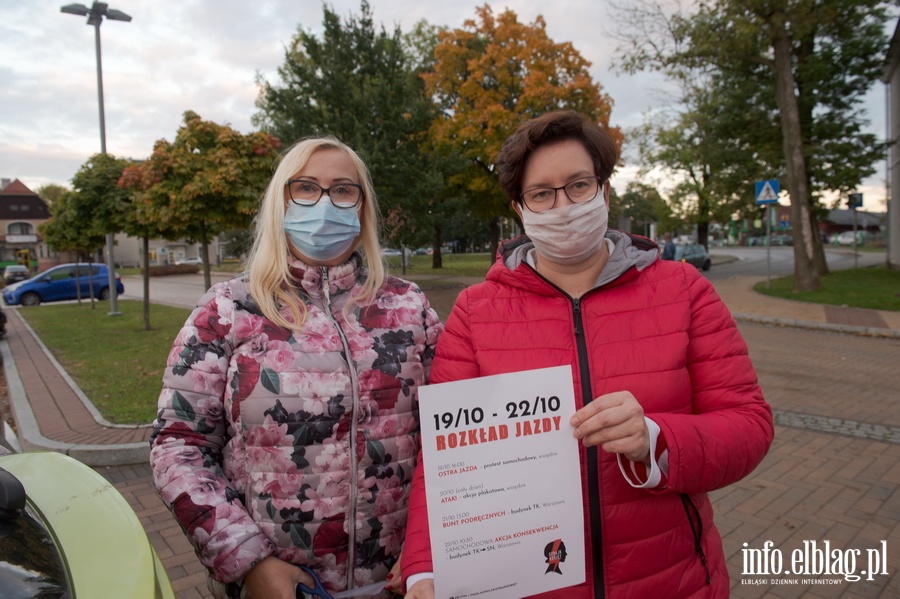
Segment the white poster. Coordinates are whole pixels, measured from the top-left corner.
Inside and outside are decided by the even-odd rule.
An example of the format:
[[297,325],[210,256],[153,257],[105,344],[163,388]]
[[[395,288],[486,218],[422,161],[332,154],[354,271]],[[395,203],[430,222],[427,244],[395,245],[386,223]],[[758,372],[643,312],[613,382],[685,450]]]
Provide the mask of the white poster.
[[568,420],[575,410],[571,366],[562,366],[420,387],[419,394],[426,487],[437,599],[477,597],[484,599],[515,599],[585,582],[585,558],[582,491],[579,462],[579,443]]

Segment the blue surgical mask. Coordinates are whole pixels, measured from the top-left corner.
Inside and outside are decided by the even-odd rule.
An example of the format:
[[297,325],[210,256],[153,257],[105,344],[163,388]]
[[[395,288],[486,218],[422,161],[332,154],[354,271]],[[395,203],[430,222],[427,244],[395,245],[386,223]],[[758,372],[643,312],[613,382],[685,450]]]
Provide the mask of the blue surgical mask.
[[360,232],[360,223],[357,209],[336,208],[327,196],[322,196],[314,206],[301,206],[289,201],[284,220],[284,230],[294,247],[301,253],[312,260],[326,262],[339,257],[351,247]]

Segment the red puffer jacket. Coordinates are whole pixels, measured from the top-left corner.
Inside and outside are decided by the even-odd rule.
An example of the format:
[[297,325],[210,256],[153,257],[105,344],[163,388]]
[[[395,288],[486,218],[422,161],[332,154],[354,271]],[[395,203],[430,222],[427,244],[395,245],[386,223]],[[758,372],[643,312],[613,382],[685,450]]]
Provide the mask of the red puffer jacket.
[[[665,488],[649,490],[630,487],[618,467],[616,456],[597,448],[582,449],[581,461],[588,582],[539,597],[560,598],[728,597],[729,585],[721,538],[713,524],[713,512],[707,493],[746,477],[764,457],[773,438],[772,412],[764,400],[744,342],[730,314],[709,282],[687,263],[658,261],[658,247],[648,240],[610,231],[606,237],[616,245],[596,287],[575,301],[520,260],[531,243],[524,237],[506,243],[485,281],[461,292],[437,348],[429,382],[437,383],[537,368],[572,365],[577,407],[603,394],[627,389],[642,405],[646,416],[658,424],[668,451],[668,478]],[[414,477],[403,563],[403,578],[432,569],[422,464]]]

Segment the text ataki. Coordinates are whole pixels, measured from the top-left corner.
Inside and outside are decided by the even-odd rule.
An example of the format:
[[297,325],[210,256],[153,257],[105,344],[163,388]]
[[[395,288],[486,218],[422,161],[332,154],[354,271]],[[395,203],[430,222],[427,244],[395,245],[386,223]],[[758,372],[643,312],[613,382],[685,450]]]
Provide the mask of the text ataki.
[[[509,426],[504,424],[489,426],[462,431],[436,435],[436,449],[439,451],[480,444],[501,440],[509,438],[510,434]],[[552,416],[554,417],[532,419],[515,422],[514,437],[522,437],[560,430],[561,416]]]

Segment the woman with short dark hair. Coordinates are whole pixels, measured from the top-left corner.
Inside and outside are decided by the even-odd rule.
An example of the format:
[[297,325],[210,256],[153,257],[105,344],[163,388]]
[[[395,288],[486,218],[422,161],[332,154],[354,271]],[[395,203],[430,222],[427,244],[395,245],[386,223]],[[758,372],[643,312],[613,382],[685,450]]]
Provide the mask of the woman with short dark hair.
[[[771,411],[763,397],[745,344],[731,316],[709,282],[690,264],[659,260],[659,247],[650,240],[608,229],[609,178],[617,162],[616,145],[604,129],[572,112],[554,112],[526,122],[505,142],[498,160],[500,182],[523,223],[526,235],[503,244],[485,282],[468,288],[459,295],[436,351],[430,382],[437,383],[561,365],[571,366],[577,409],[569,421],[580,444],[587,571],[586,583],[537,596],[544,598],[573,599],[600,597],[728,597],[729,581],[721,539],[715,527],[708,493],[746,477],[761,461],[774,438]],[[435,588],[421,462],[414,477],[402,571],[411,599],[432,599]]]

